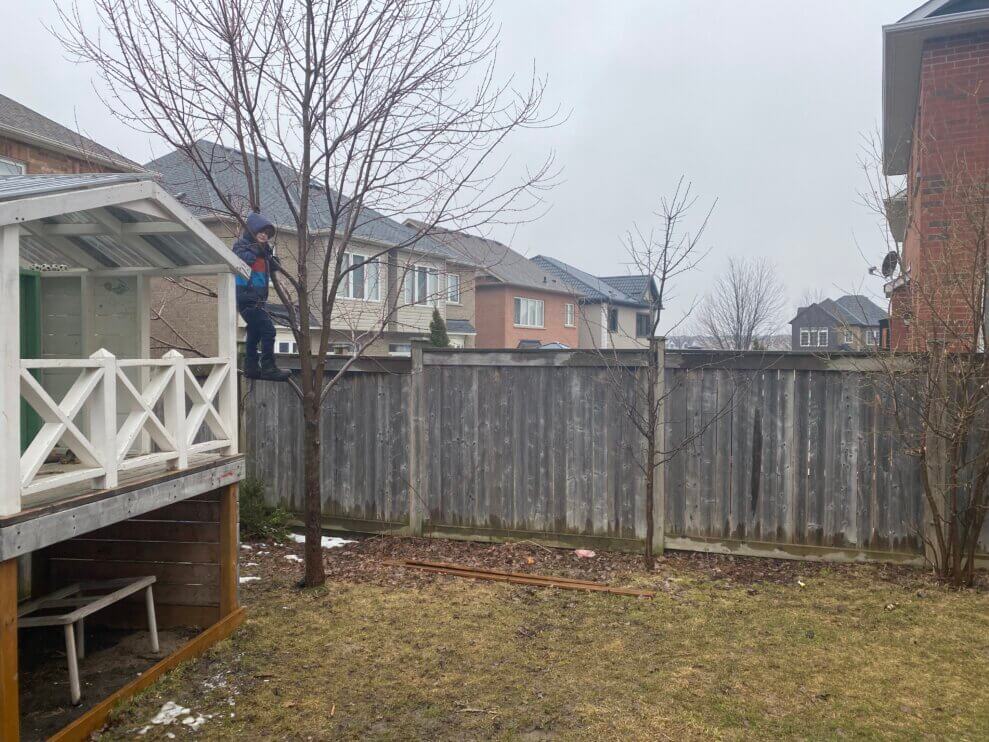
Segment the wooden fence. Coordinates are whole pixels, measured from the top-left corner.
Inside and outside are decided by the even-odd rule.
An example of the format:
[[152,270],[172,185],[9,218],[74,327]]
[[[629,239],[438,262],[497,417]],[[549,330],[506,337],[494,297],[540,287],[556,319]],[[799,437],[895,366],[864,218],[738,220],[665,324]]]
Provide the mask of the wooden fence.
[[[641,397],[645,352],[621,352],[618,371],[592,353],[576,351],[440,351],[416,347],[412,361],[367,361],[341,381],[328,398],[321,420],[323,504],[327,527],[369,532],[417,533],[475,539],[527,538],[550,544],[638,550],[645,535],[643,441],[627,415],[628,406]],[[919,560],[924,506],[916,462],[897,446],[894,422],[860,357],[823,359],[807,354],[722,353],[681,351],[665,353],[665,450],[678,452],[662,465],[665,547],[806,558]],[[266,481],[270,500],[299,513],[303,510],[301,417],[297,400],[286,384],[258,383],[245,396],[245,447],[250,471]],[[980,550],[989,552],[989,525]]]

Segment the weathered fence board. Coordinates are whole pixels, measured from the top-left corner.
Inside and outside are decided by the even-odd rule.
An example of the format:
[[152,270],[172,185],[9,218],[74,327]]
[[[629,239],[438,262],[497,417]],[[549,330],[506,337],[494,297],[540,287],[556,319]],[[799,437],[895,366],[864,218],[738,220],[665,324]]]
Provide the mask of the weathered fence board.
[[[645,534],[643,439],[626,413],[646,384],[643,352],[616,353],[623,368],[606,367],[590,353],[426,351],[417,366],[365,364],[340,380],[329,395],[321,417],[323,508],[328,524],[365,531],[419,531],[410,520],[410,500],[422,514],[424,533],[475,538],[530,537],[553,543],[585,543],[639,549]],[[898,445],[895,422],[884,394],[873,383],[864,358],[826,360],[805,354],[751,354],[666,352],[665,450],[677,452],[662,465],[665,488],[665,533],[674,546],[748,552],[780,547],[795,555],[901,555],[915,558],[923,551],[919,533],[924,507],[917,462]],[[300,513],[303,509],[302,422],[298,403],[287,384],[260,383],[248,388],[245,397],[246,446],[251,471],[266,480],[272,500]],[[414,420],[419,408],[422,416],[419,445]],[[980,549],[989,552],[989,524]]]

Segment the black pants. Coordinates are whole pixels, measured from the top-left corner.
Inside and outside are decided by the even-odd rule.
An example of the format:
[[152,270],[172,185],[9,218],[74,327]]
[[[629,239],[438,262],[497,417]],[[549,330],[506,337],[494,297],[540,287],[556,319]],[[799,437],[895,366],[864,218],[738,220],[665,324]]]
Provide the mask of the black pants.
[[260,343],[260,359],[262,364],[274,361],[274,355],[275,327],[263,301],[258,303],[238,305],[238,309],[246,324],[246,346],[245,367],[252,367],[258,363],[258,347]]

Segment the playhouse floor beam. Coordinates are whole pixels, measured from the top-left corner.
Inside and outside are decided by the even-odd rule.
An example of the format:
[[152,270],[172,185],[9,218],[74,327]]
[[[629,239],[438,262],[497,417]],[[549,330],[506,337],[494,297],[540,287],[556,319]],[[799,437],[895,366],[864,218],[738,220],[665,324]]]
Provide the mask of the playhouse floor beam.
[[0,563],[0,740],[19,740],[18,661],[17,632],[17,559],[9,559]]

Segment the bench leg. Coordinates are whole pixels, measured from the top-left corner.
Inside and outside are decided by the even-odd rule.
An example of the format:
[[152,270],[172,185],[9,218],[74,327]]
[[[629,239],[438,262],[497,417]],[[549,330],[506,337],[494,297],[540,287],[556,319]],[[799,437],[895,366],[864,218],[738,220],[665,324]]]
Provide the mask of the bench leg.
[[150,635],[152,651],[157,654],[160,650],[158,635],[154,602],[152,586],[148,586],[146,590],[146,600],[148,619],[148,630]]
[[76,647],[78,660],[81,660],[85,658],[85,638],[84,634],[85,630],[84,625],[84,619],[80,619],[75,623],[76,638]]
[[81,691],[79,678],[78,661],[75,643],[75,630],[73,624],[64,624],[64,629],[70,684],[71,701],[73,705],[78,705],[81,699]]

